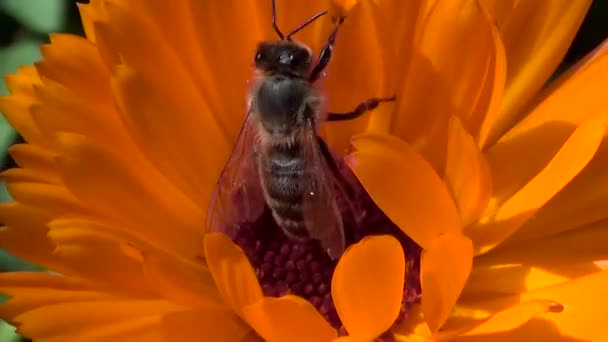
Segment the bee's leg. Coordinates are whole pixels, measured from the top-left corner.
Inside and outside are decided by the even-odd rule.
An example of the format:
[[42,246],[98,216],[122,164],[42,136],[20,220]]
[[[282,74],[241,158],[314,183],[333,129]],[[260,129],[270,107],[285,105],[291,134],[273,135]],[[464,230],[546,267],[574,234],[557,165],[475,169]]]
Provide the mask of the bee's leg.
[[329,63],[331,59],[333,49],[337,35],[338,29],[340,24],[342,24],[345,18],[341,17],[342,18],[337,19],[336,25],[329,37],[327,42],[321,51],[318,58],[317,63],[313,69],[310,76],[309,81],[311,84],[318,80]]
[[396,96],[394,95],[389,98],[372,98],[360,103],[353,111],[340,113],[329,112],[327,117],[327,121],[343,121],[355,119],[367,112],[377,108],[381,102],[392,102],[396,100]]

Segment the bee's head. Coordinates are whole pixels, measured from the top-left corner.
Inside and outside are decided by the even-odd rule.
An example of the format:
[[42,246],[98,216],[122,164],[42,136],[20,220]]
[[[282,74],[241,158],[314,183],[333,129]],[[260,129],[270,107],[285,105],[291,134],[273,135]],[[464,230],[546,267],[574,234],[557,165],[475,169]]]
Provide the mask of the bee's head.
[[312,58],[312,54],[309,48],[289,40],[278,40],[274,41],[265,41],[260,43],[257,48],[254,61],[255,68],[265,73],[272,74],[281,74],[292,77],[303,78],[310,69]]

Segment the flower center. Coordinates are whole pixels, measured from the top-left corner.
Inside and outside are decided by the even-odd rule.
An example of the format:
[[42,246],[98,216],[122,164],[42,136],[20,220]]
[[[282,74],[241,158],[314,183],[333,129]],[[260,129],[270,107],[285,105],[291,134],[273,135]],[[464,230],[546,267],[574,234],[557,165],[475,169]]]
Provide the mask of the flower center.
[[[297,241],[286,236],[273,218],[270,209],[266,208],[264,214],[255,222],[241,225],[233,239],[246,254],[255,270],[265,295],[277,297],[288,294],[293,294],[306,299],[315,306],[330,324],[344,333],[343,327],[334,305],[331,293],[331,280],[338,261],[330,258],[317,240]],[[341,208],[347,246],[356,243],[366,236],[388,234],[394,236],[401,244],[406,257],[406,276],[401,311],[396,323],[405,321],[412,305],[419,300],[421,291],[419,277],[420,247],[407,236],[377,207],[346,165],[340,159],[338,163],[342,173],[350,177],[349,181],[357,187],[356,196],[359,220],[355,221],[346,208]],[[338,204],[342,207],[341,201],[338,197]]]

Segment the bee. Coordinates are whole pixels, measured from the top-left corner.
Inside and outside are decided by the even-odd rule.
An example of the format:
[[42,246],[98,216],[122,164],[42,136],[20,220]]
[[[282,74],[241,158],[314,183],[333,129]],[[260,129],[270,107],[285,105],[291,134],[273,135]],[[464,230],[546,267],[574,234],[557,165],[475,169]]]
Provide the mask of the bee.
[[351,202],[343,179],[330,150],[318,133],[320,122],[349,120],[377,107],[381,102],[394,101],[396,98],[372,98],[359,104],[353,111],[345,113],[323,112],[325,99],[321,90],[315,86],[330,62],[338,29],[344,18],[338,19],[323,48],[315,60],[310,48],[292,39],[293,35],[316,20],[326,15],[327,11],[318,13],[301,24],[285,36],[276,24],[276,2],[272,0],[272,25],[279,39],[260,42],[255,52],[253,64],[255,71],[248,94],[247,114],[233,150],[220,175],[214,193],[208,216],[210,229],[233,235],[243,222],[253,222],[260,217],[266,206],[271,210],[273,218],[289,238],[295,240],[316,239],[332,259],[340,258],[345,248],[345,236],[342,215],[337,203],[338,192],[346,202]]

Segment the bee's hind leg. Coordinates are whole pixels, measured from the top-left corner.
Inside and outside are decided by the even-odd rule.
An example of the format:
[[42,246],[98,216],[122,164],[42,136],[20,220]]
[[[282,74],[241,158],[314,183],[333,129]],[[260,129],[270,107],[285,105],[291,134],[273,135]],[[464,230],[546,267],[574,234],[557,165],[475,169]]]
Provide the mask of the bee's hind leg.
[[392,97],[386,98],[371,98],[358,104],[356,108],[349,112],[335,113],[337,112],[329,112],[327,115],[327,121],[343,121],[355,119],[367,112],[376,109],[380,103],[387,102],[392,102],[396,100],[396,96],[394,94]]

